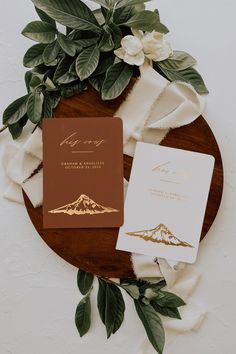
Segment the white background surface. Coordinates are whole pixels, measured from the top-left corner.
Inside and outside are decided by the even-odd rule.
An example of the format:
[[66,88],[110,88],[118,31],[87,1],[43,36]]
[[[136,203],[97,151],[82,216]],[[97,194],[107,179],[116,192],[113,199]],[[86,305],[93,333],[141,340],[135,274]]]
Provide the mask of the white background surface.
[[[197,265],[202,272],[203,276],[196,293],[199,302],[206,304],[209,312],[207,319],[199,332],[181,335],[166,349],[165,354],[223,354],[235,354],[235,343],[234,345],[236,312],[235,308],[236,288],[235,265],[236,236],[235,231],[236,183],[235,179],[236,163],[235,159],[236,143],[236,115],[235,72],[236,54],[235,37],[236,33],[235,22],[236,5],[234,0],[200,0],[196,1],[182,0],[159,0],[151,3],[159,8],[163,21],[171,30],[172,34],[170,38],[173,48],[188,51],[198,59],[200,71],[203,75],[211,93],[209,97],[205,116],[217,137],[223,156],[225,172],[225,186],[223,199],[218,216],[206,239],[201,245]],[[126,298],[127,308],[125,322],[120,332],[107,342],[104,329],[99,323],[96,307],[93,308],[93,322],[90,334],[80,339],[73,322],[75,308],[80,298],[76,285],[76,269],[59,258],[42,242],[30,222],[24,207],[0,199],[0,344],[0,354],[91,354],[95,352],[105,354],[137,354],[142,353],[140,346],[145,335],[133,309],[132,303]],[[12,1],[1,1],[0,27],[0,115],[7,104],[25,93],[22,60],[23,54],[32,43],[20,35],[22,28],[36,16],[30,0]],[[5,131],[0,138],[0,150],[10,138]],[[4,188],[4,175],[1,167],[0,176],[1,193]]]

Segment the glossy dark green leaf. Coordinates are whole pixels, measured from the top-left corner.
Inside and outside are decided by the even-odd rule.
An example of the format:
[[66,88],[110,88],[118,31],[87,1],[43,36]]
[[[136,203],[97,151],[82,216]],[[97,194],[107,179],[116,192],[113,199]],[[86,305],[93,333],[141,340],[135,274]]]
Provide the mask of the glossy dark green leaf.
[[120,327],[123,321],[124,317],[125,306],[124,302],[123,297],[120,290],[116,285],[108,283],[101,279],[99,279],[98,302],[98,308],[100,316],[102,321],[106,327],[107,335],[108,338],[117,331]]
[[110,54],[101,55],[98,65],[94,73],[93,72],[93,76],[96,76],[104,73],[113,65],[115,58],[114,54],[112,53],[108,53]]
[[105,79],[105,74],[100,74],[100,75],[93,77],[89,77],[88,80],[92,87],[93,86],[100,94],[101,92],[102,86]]
[[56,24],[55,20],[48,16],[45,12],[41,10],[36,7],[35,8],[35,9],[40,19],[45,22],[49,23],[55,27],[56,29]]
[[76,63],[76,71],[81,81],[85,80],[87,78],[94,72],[97,67],[99,61],[100,53],[99,49],[96,45],[87,48],[82,51],[77,58]]
[[174,294],[170,292],[167,292],[162,290],[159,292],[161,296],[156,298],[155,300],[159,306],[166,307],[170,307],[175,308],[186,305],[185,304],[185,303],[181,298]]
[[68,71],[68,72],[61,76],[57,81],[58,84],[67,84],[75,81],[78,80],[78,76],[73,74]]
[[189,54],[185,52],[181,51],[174,51],[173,55],[167,59],[158,63],[159,66],[164,69],[178,71],[187,69],[195,65],[196,64],[196,60]]
[[180,312],[179,314],[178,308],[164,307],[159,306],[155,299],[150,302],[150,303],[152,307],[153,307],[155,311],[166,317],[174,318],[177,319],[181,319]]
[[79,0],[62,1],[60,0],[32,0],[36,7],[42,10],[52,18],[63,25],[75,29],[87,30],[91,30],[99,33],[101,30],[97,21],[93,13],[86,4]]
[[83,336],[89,331],[91,323],[91,308],[90,295],[87,295],[82,299],[77,307],[75,316],[75,320],[76,326],[81,337]]
[[43,53],[46,47],[46,45],[44,44],[37,44],[29,48],[24,57],[23,62],[24,66],[28,68],[32,68],[39,65],[43,63]]
[[64,84],[60,86],[61,92],[61,96],[64,97],[71,97],[75,95],[80,93],[82,91],[86,89],[86,83],[79,80],[78,80],[74,82],[69,84]]
[[50,95],[46,90],[44,93],[43,109],[42,114],[43,118],[48,118],[52,117],[53,113],[53,109],[52,102]]
[[67,37],[63,34],[59,33],[57,39],[59,44],[65,53],[73,57],[76,53],[76,46],[72,40]]
[[77,284],[80,291],[83,295],[86,295],[91,289],[93,283],[94,277],[94,275],[90,273],[79,269],[78,271],[77,278]]
[[134,301],[136,310],[139,317],[142,322],[146,332],[149,340],[157,352],[157,353],[162,354],[163,352],[165,341],[165,334],[160,316],[158,314],[151,305],[146,305],[139,301],[135,300]]
[[135,11],[133,7],[129,6],[125,7],[122,7],[118,9],[116,9],[113,16],[114,22],[114,23],[118,25],[123,23],[128,22],[128,21],[135,13]]
[[56,82],[57,82],[57,80],[69,71],[70,67],[74,60],[72,57],[64,56],[60,61],[58,65],[54,74],[53,81]]
[[133,299],[138,300],[140,295],[139,288],[137,285],[127,284],[123,283],[125,284],[122,284],[122,287]]
[[36,124],[40,122],[42,117],[43,101],[43,94],[40,92],[36,90],[29,96],[27,107],[27,114],[29,118],[29,119],[32,123]]
[[33,76],[31,69],[29,72],[28,70],[25,74],[25,82],[28,94],[30,91],[30,82],[32,78],[32,74]]
[[110,100],[115,98],[119,96],[127,86],[133,74],[133,68],[122,61],[121,63],[114,64],[107,70],[106,77],[102,89],[102,99],[105,100]]
[[24,36],[37,42],[44,43],[48,44],[49,43],[53,42],[55,40],[55,36],[57,32],[57,31],[54,26],[49,23],[40,21],[34,21],[30,23],[23,29],[22,33]]
[[97,43],[99,38],[100,37],[93,37],[89,38],[79,39],[74,41],[77,46],[84,48],[89,47]]
[[28,117],[26,113],[25,116],[21,118],[18,122],[14,124],[9,126],[8,128],[11,135],[14,140],[18,138],[21,134],[23,130],[23,129],[26,124],[28,120]]
[[147,10],[145,10],[137,13],[133,16],[126,22],[122,24],[134,29],[136,29],[150,32],[154,30],[164,34],[169,32],[169,31],[166,26],[159,22],[159,16],[155,12]]
[[99,49],[103,52],[108,52],[113,50],[115,46],[113,40],[113,39],[111,31],[107,30],[105,30],[102,36],[101,40],[99,44]]
[[201,76],[197,71],[197,70],[193,68],[189,68],[185,70],[175,71],[171,70],[167,70],[163,68],[160,68],[161,70],[166,76],[170,81],[182,81],[191,84],[199,94],[205,94],[209,93],[209,92]]
[[139,5],[143,3],[145,3],[150,1],[152,0],[118,0],[117,3],[116,9],[117,8],[126,7],[128,6]]
[[16,123],[26,114],[27,110],[27,104],[29,96],[30,95],[26,95],[16,100],[9,105],[5,110],[3,114],[3,125],[11,125]]
[[45,49],[44,48],[43,57],[43,62],[47,65],[49,65],[57,59],[60,51],[60,47],[56,39],[55,41],[47,45]]

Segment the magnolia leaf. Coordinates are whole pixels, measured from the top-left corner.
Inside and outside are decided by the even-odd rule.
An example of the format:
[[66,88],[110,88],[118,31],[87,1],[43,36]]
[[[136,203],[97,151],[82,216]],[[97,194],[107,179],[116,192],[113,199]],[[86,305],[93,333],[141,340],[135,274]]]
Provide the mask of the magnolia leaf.
[[93,77],[89,77],[88,80],[91,85],[100,93],[102,88],[103,83],[105,79],[105,74],[103,74]]
[[99,38],[100,37],[93,37],[91,38],[87,38],[75,40],[74,43],[76,43],[76,45],[80,47],[85,48],[97,43]]
[[99,7],[98,9],[94,10],[93,13],[96,18],[96,19],[100,26],[101,26],[105,23],[105,19],[102,11]]
[[89,30],[94,31],[99,33],[101,30],[97,21],[93,13],[86,4],[85,4],[80,0],[60,1],[62,0],[32,0],[35,6],[44,11],[48,15],[55,20],[65,26],[75,29],[85,30]]
[[24,57],[23,62],[24,66],[28,68],[32,68],[39,65],[43,63],[43,53],[46,47],[46,45],[44,44],[37,44],[29,48]]
[[164,307],[159,306],[156,300],[152,300],[150,303],[152,307],[153,307],[155,311],[166,317],[174,318],[177,319],[181,319],[180,312],[179,314],[178,308]]
[[44,93],[43,110],[43,113],[42,111],[43,118],[51,118],[53,114],[53,109],[52,102],[50,96],[50,94],[46,91]]
[[57,31],[54,26],[49,23],[45,22],[38,21],[34,21],[30,23],[23,29],[22,33],[24,36],[37,42],[44,43],[48,44],[54,41]]
[[31,69],[29,72],[28,70],[25,74],[25,82],[28,94],[30,91],[30,82],[32,78],[33,73],[32,73]]
[[73,63],[73,58],[66,56],[64,56],[60,61],[58,65],[54,74],[53,81],[56,82],[58,81],[58,79],[68,72],[72,63]]
[[23,130],[23,128],[26,124],[28,120],[28,117],[26,113],[17,123],[13,123],[15,124],[9,126],[8,128],[11,135],[14,140],[18,138],[21,134]]
[[76,52],[76,47],[73,41],[67,37],[63,34],[59,33],[58,36],[58,42],[61,47],[64,51],[66,53],[70,56],[75,56]]
[[188,68],[193,66],[196,64],[196,60],[189,54],[185,52],[181,51],[174,51],[173,55],[167,59],[163,61],[160,61],[158,64],[160,67],[165,69],[170,70],[178,71],[188,69]]
[[122,288],[134,299],[138,300],[140,295],[139,289],[137,285],[122,284]]
[[125,63],[123,62],[119,62],[121,63],[113,64],[107,71],[106,76],[102,89],[102,99],[105,100],[110,100],[115,98],[119,96],[123,91],[129,83],[130,80],[133,74],[133,68]]
[[81,337],[85,335],[89,330],[91,323],[91,306],[90,295],[88,295],[82,299],[77,307],[75,316],[75,320],[76,326],[79,332],[80,336]]
[[40,92],[36,90],[31,94],[30,95],[28,101],[27,110],[27,114],[31,122],[35,124],[39,123],[42,117],[43,101],[43,94]]
[[119,0],[117,3],[116,8],[118,9],[122,7],[126,7],[135,5],[139,5],[143,3],[145,3],[150,1],[152,0]]
[[75,81],[78,80],[78,76],[73,74],[69,72],[66,73],[60,77],[57,81],[58,84],[67,84]]
[[99,49],[97,45],[95,45],[83,50],[79,55],[77,58],[76,63],[76,71],[81,81],[85,80],[87,78],[94,72],[97,67],[99,61],[100,53]]
[[56,60],[60,51],[60,47],[56,39],[55,41],[47,45],[45,49],[44,48],[43,57],[43,62],[47,65],[49,65]]
[[85,89],[86,89],[86,85],[85,83],[78,80],[77,81],[69,84],[61,85],[61,96],[64,97],[71,97],[79,93]]
[[139,301],[135,300],[134,301],[136,310],[139,317],[143,324],[150,342],[158,353],[160,354],[164,353],[163,352],[165,341],[165,335],[161,319],[160,317],[151,305],[146,305]]
[[205,94],[209,93],[209,92],[201,76],[197,71],[197,70],[193,68],[189,68],[184,70],[176,71],[171,70],[167,70],[161,67],[161,70],[167,78],[171,81],[182,81],[191,84],[199,94]]
[[184,301],[181,298],[174,294],[170,292],[162,291],[162,290],[159,292],[161,296],[156,298],[155,299],[156,303],[160,306],[164,307],[168,307],[175,308],[186,305]]
[[108,283],[101,279],[99,279],[98,303],[98,308],[101,319],[104,324],[105,324],[107,332],[107,336],[108,338],[117,331],[120,327],[123,321],[124,317],[125,306],[124,302],[123,297],[120,290],[116,285]]
[[169,32],[169,31],[166,26],[162,24],[159,20],[159,18],[158,14],[152,11],[146,10],[139,12],[130,18],[127,22],[123,23],[122,24],[134,29],[136,29],[150,32],[154,30],[165,34]]
[[35,9],[40,19],[44,22],[50,23],[52,25],[56,28],[56,24],[55,20],[48,16],[45,12],[41,10],[36,7],[35,8]]
[[83,295],[86,295],[91,289],[93,283],[94,277],[94,275],[90,273],[79,269],[78,271],[77,278],[77,284],[80,291]]
[[110,67],[114,63],[115,57],[113,53],[109,54],[110,55],[106,54],[101,56],[97,67],[94,73],[93,72],[93,76],[96,76],[105,73]]
[[99,44],[99,49],[103,52],[108,52],[113,50],[115,46],[113,41],[112,34],[109,30],[104,30],[104,32],[102,36],[101,40]]
[[30,95],[26,95],[16,100],[9,105],[5,110],[3,114],[3,125],[11,125],[16,123],[26,114],[27,110],[27,104],[29,96]]
[[119,25],[123,23],[128,22],[128,21],[135,13],[134,8],[132,7],[126,6],[128,7],[122,7],[118,9],[116,9],[113,16],[114,22],[115,24]]

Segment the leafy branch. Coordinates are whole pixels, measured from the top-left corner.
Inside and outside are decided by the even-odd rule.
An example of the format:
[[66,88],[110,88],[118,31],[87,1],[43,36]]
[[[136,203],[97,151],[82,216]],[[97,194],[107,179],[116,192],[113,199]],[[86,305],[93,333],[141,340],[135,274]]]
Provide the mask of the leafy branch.
[[[120,279],[118,283],[110,279],[97,276],[98,283],[97,306],[101,320],[105,326],[108,338],[117,332],[122,324],[124,319],[125,309],[125,304],[122,291],[125,291],[133,300],[137,314],[143,325],[150,342],[159,354],[163,353],[165,341],[165,333],[160,315],[177,319],[181,319],[178,308],[185,305],[184,301],[174,294],[163,290],[166,286],[165,280],[161,280],[156,283],[150,283],[144,280],[130,279]],[[91,306],[90,295],[93,287],[94,275],[79,269],[77,277],[78,288],[84,297],[80,302],[76,310],[75,322],[81,337],[89,331],[91,323]]]
[[[40,20],[31,22],[23,29],[22,34],[37,43],[28,49],[23,59],[24,66],[29,69],[25,75],[25,82],[27,90],[27,94],[16,100],[7,107],[3,115],[3,125],[8,128],[13,138],[18,138],[29,120],[35,124],[40,124],[42,118],[52,117],[54,110],[59,103],[61,97],[70,97],[80,93],[91,85],[97,90],[103,100],[111,100],[116,98],[122,93],[129,83],[132,76],[136,76],[140,72],[135,65],[130,65],[115,56],[114,51],[120,47],[122,38],[132,34],[131,28],[150,32],[155,31],[166,34],[169,30],[161,21],[158,10],[150,11],[145,9],[145,3],[151,0],[90,0],[99,4],[100,8],[93,11],[81,0],[32,0]],[[207,89],[201,76],[194,68],[196,62],[188,53],[175,51],[170,58],[160,62],[153,62],[154,69],[171,81],[180,80],[192,84],[199,93],[208,93]],[[66,27],[63,33],[58,29],[57,23]]]

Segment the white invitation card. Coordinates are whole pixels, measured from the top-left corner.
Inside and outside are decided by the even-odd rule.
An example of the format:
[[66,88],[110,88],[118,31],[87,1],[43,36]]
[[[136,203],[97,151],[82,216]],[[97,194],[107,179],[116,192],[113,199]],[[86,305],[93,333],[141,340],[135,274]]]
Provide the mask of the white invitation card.
[[125,223],[120,229],[116,249],[164,258],[170,260],[191,263],[195,262],[197,255],[199,243],[213,171],[214,165],[214,156],[204,154],[139,142],[136,147],[135,155],[125,204]]

